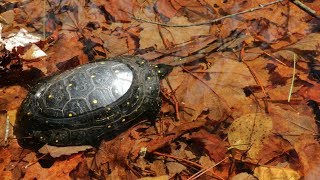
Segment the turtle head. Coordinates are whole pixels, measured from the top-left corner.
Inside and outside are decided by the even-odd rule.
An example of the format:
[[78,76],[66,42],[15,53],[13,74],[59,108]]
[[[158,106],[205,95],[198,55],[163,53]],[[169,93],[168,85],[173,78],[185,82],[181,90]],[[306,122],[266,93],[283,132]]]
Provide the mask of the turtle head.
[[160,79],[163,79],[173,70],[173,66],[164,64],[159,64],[155,66],[157,72]]

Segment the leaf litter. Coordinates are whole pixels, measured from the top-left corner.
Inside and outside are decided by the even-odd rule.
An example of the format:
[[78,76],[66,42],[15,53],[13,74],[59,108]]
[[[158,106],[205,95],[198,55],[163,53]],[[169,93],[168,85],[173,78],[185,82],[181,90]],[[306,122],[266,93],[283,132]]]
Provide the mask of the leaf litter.
[[[320,117],[319,76],[319,19],[316,18],[319,13],[318,2],[303,2],[307,6],[315,10],[315,14],[307,12],[296,5],[296,1],[275,1],[266,6],[271,1],[219,1],[193,0],[189,1],[173,0],[141,1],[137,0],[111,1],[92,0],[88,1],[26,1],[16,1],[4,0],[0,5],[1,39],[8,40],[11,35],[23,30],[25,39],[29,37],[29,33],[42,39],[35,41],[29,41],[27,45],[18,45],[6,50],[9,44],[2,40],[0,47],[0,110],[10,116],[9,121],[1,113],[0,140],[6,139],[8,143],[0,143],[0,176],[9,179],[54,179],[58,178],[69,179],[139,179],[191,179],[200,176],[204,179],[278,178],[283,179],[314,179],[320,175],[320,160],[318,134],[318,128]],[[167,63],[175,66],[174,70],[162,83],[163,104],[159,120],[154,127],[142,122],[111,140],[102,142],[98,148],[82,147],[44,147],[47,151],[36,152],[22,149],[17,143],[12,132],[16,113],[28,90],[42,77],[61,71],[73,68],[97,58],[118,56],[123,54],[138,55],[154,63]],[[292,88],[290,103],[287,95]],[[214,22],[212,20],[222,17],[232,15]],[[10,137],[5,136],[8,128]],[[8,121],[11,127],[5,126]],[[41,52],[39,56],[32,55]],[[309,107],[311,101],[313,106]]]

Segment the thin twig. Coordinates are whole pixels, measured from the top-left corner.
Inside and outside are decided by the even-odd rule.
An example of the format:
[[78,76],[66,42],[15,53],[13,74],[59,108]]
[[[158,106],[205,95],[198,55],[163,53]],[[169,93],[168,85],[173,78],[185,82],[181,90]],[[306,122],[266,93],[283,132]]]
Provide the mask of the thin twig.
[[320,19],[320,15],[317,14],[316,11],[307,6],[300,1],[298,0],[290,0],[290,2],[291,2],[307,13],[312,16],[318,19]]
[[290,102],[293,89],[294,85],[295,76],[296,72],[296,54],[294,54],[293,61],[294,59],[293,70],[292,79],[289,93],[288,98],[288,102]]
[[236,13],[228,15],[215,19],[206,22],[191,24],[184,24],[180,25],[174,24],[169,24],[152,21],[147,20],[132,16],[131,18],[138,21],[153,24],[168,27],[188,27],[197,26],[206,25],[218,22],[225,19],[233,17],[239,15],[251,12],[262,9],[268,6],[279,3],[279,2],[283,2],[285,0],[277,0],[272,2],[264,4],[260,4],[259,6],[249,9]]
[[219,162],[213,165],[206,169],[202,169],[202,170],[196,173],[187,179],[190,180],[197,179],[199,177],[203,174],[215,167],[220,164],[228,158],[227,156],[226,158],[225,158]]
[[[153,154],[161,156],[163,156],[175,159],[179,161],[183,161],[198,167],[204,169],[204,167],[200,165],[199,164],[192,161],[191,161],[181,158],[171,155],[158,152],[153,152]],[[215,176],[219,179],[223,180],[225,178],[223,178],[218,175],[213,171],[211,169],[213,167],[209,168],[209,170],[208,170],[205,172],[209,171]],[[216,163],[215,166],[217,165]]]

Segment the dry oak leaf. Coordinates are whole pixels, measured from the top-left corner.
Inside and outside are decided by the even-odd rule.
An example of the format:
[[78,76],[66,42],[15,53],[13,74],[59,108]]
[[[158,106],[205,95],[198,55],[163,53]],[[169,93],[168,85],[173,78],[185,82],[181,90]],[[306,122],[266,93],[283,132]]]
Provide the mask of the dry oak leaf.
[[63,179],[68,180],[66,179],[71,179],[70,174],[70,172],[77,168],[78,164],[84,162],[84,159],[81,154],[79,154],[72,156],[68,157],[68,159],[63,161],[57,161],[49,168],[42,168],[40,164],[36,163],[29,167],[27,169],[24,179],[28,180],[39,179],[45,179],[50,180],[59,179]]
[[272,133],[273,123],[271,117],[265,114],[261,113],[253,113],[244,115],[237,119],[230,125],[228,133],[228,140],[232,148],[235,148],[241,150],[248,150],[248,157],[252,159],[256,160],[260,159],[258,155],[262,148],[262,143],[264,139]]

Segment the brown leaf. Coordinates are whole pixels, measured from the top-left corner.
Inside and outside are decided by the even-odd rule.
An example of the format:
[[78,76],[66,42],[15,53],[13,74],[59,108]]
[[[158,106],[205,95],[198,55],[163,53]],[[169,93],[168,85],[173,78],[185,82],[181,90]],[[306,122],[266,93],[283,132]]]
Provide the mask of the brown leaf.
[[74,156],[70,156],[67,160],[61,161],[57,161],[49,168],[42,168],[40,164],[36,163],[29,167],[28,168],[24,177],[24,179],[28,180],[37,179],[48,179],[48,180],[60,178],[58,179],[71,179],[69,173],[73,170],[81,163],[85,161],[81,154],[78,154]]
[[297,141],[294,146],[296,151],[297,151],[299,158],[303,166],[303,170],[305,175],[304,178],[307,179],[317,179],[320,175],[320,145],[318,141],[314,139],[314,135],[301,135],[297,140]]
[[228,133],[228,140],[232,148],[248,151],[248,157],[255,160],[259,160],[258,154],[260,150],[261,152],[262,147],[262,143],[265,138],[270,135],[272,131],[273,123],[272,118],[266,114],[260,113],[253,113],[249,114],[246,114],[234,120],[232,124],[230,125]]
[[18,109],[18,108],[25,97],[27,93],[27,91],[23,88],[20,86],[8,86],[10,87],[0,89],[0,109],[5,110],[13,110]]
[[300,177],[299,173],[289,168],[277,167],[267,167],[261,166],[256,168],[255,167],[254,173],[255,177],[256,177],[259,179],[280,179],[285,180],[296,179],[300,179]]
[[175,176],[173,175],[178,174],[187,169],[185,166],[177,162],[170,162],[166,163],[167,168],[169,172],[170,177],[171,176]]
[[187,136],[187,138],[195,142],[193,143],[197,144],[200,142],[204,144],[204,148],[208,153],[208,154],[216,163],[224,159],[226,155],[227,151],[227,147],[228,143],[224,141],[221,140],[218,136],[214,134],[210,134],[210,133],[203,129],[200,130],[195,132],[194,131],[191,135]]
[[303,106],[299,113],[295,111],[290,110],[281,108],[281,107],[273,105],[269,107],[270,113],[269,113],[273,120],[273,133],[277,133],[283,136],[283,138],[287,140],[293,145],[295,145],[295,144],[300,137],[304,134],[312,135],[317,133],[318,129],[312,114],[311,109],[306,106]]
[[134,156],[131,158],[135,157],[138,157],[141,148],[146,147],[146,148],[148,152],[152,152],[166,145],[171,143],[174,140],[179,137],[184,133],[189,130],[203,126],[205,123],[205,121],[200,121],[199,119],[199,121],[184,123],[174,128],[172,131],[168,132],[168,135],[164,136],[159,136],[147,142],[145,141],[139,142],[136,144],[135,145],[132,152],[130,153]]
[[273,135],[268,137],[262,142],[262,144],[263,146],[260,151],[258,157],[260,157],[259,161],[261,164],[265,164],[272,160],[271,164],[269,163],[268,165],[276,165],[282,161],[281,156],[284,155],[294,148],[293,147],[289,142],[282,138],[278,136]]
[[79,58],[80,64],[86,63],[88,61],[87,57],[83,59],[81,58],[85,57],[83,55],[84,53],[82,49],[83,49],[83,45],[79,41],[78,37],[74,34],[72,33],[71,33],[63,35],[46,53],[48,54],[47,64],[46,65],[48,70],[47,74],[50,74],[57,71],[57,69],[56,64],[67,61],[76,57]]
[[4,176],[6,165],[7,167],[10,162],[11,160],[11,153],[9,149],[1,148],[0,149],[0,177],[4,177]]
[[58,157],[65,155],[69,155],[77,153],[81,151],[85,151],[94,147],[90,146],[71,146],[61,147],[51,146],[46,144],[38,150],[40,153],[45,154],[50,154],[50,156],[55,158]]
[[131,18],[130,17],[133,12],[133,9],[137,7],[136,1],[132,0],[120,0],[122,1],[117,0],[101,1],[95,0],[94,3],[94,4],[99,5],[103,5],[104,9],[111,15],[114,20],[114,21],[123,22],[130,22],[131,20]]
[[[158,0],[157,2],[156,0],[155,7],[159,13],[169,18],[171,18],[175,16],[177,12],[181,7],[182,6],[177,3],[173,4],[172,5],[172,1],[173,3],[176,1],[165,0]],[[176,6],[173,5],[178,5]]]
[[313,85],[315,86],[309,87],[304,87],[299,90],[299,94],[306,99],[310,100],[311,99],[318,102],[319,104],[320,102],[320,85],[316,84]]

